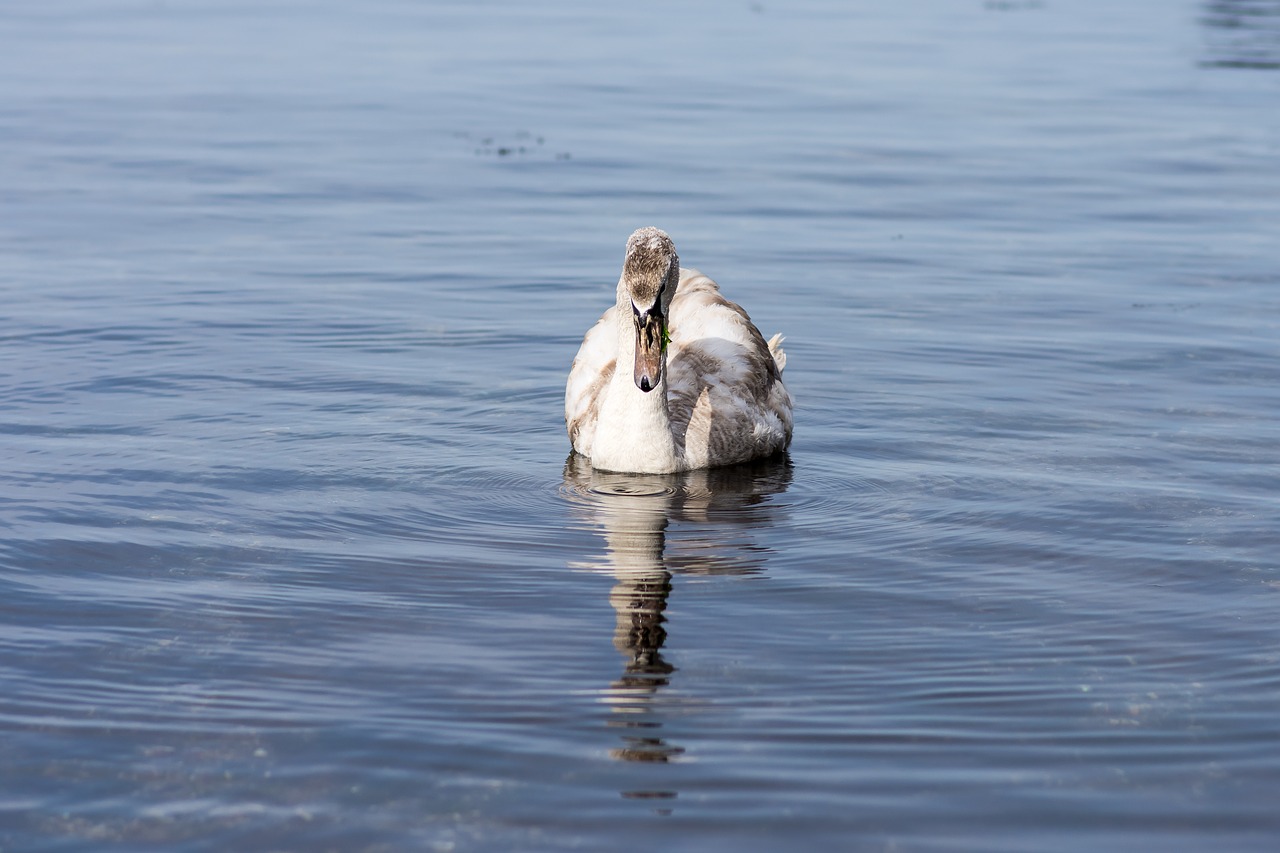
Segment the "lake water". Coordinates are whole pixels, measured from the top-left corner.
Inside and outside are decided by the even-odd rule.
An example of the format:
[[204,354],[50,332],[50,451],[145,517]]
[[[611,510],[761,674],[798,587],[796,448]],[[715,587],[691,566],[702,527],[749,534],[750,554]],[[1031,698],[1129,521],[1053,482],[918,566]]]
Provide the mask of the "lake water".
[[[70,0],[5,4],[0,15],[0,843],[3,851],[780,850],[1274,850],[1280,837],[1280,3],[1265,0],[861,3],[317,2]],[[627,234],[650,223],[671,232],[684,262],[714,276],[768,334],[786,334],[797,431],[787,459],[675,477],[600,475],[571,457],[563,423],[563,383],[582,334],[611,301]]]

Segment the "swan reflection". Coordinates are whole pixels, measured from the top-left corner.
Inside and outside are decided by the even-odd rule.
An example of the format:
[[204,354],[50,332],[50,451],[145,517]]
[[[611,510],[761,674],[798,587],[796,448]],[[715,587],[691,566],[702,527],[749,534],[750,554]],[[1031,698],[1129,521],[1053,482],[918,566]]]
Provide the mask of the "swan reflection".
[[[602,694],[614,715],[610,724],[623,730],[622,745],[610,752],[621,761],[661,763],[676,759],[684,750],[662,738],[662,722],[652,703],[657,693],[669,684],[676,669],[661,653],[667,638],[665,611],[672,591],[674,574],[747,574],[761,571],[770,550],[757,542],[757,532],[774,522],[779,507],[768,499],[785,491],[791,479],[791,464],[785,457],[728,467],[671,474],[620,474],[594,470],[584,458],[572,453],[565,465],[565,489],[581,519],[601,532],[605,551],[595,560],[574,563],[573,567],[609,572],[617,580],[608,598],[616,617],[613,642],[624,661],[622,672]],[[627,797],[670,797],[670,792],[624,792]]]

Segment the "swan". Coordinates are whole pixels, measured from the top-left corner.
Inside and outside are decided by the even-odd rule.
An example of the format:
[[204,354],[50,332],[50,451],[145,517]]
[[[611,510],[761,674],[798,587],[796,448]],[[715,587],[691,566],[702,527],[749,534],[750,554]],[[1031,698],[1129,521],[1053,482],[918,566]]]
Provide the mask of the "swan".
[[778,334],[767,343],[744,309],[723,297],[716,282],[694,269],[682,269],[671,237],[656,227],[636,229],[627,242],[615,303],[586,334],[570,370],[565,393],[566,426],[573,449],[601,470],[636,473],[670,473],[738,463],[779,453],[788,447],[793,433],[793,400],[780,378],[787,359]]

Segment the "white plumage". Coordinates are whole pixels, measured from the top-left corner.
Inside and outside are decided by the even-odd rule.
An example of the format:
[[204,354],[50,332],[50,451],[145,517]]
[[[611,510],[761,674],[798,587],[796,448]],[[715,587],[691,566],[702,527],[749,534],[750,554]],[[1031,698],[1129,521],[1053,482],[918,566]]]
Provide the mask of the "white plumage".
[[787,360],[778,334],[768,344],[742,308],[722,296],[715,282],[695,269],[681,269],[672,240],[658,228],[641,228],[629,238],[615,303],[585,336],[570,372],[565,397],[566,424],[574,450],[590,459],[593,467],[620,472],[664,473],[737,463],[784,451],[791,439],[793,402],[780,377]]

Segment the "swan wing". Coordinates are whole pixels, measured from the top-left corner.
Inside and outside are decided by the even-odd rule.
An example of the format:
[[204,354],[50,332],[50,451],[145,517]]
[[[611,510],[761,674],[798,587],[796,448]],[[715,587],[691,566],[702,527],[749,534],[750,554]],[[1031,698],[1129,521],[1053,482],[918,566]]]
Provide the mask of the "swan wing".
[[601,396],[612,378],[616,365],[616,306],[607,310],[600,319],[586,334],[572,365],[566,387],[565,402],[566,427],[574,450],[586,456],[590,456],[599,417]]
[[668,407],[673,431],[690,467],[730,464],[779,452],[787,447],[791,439],[793,402],[780,378],[786,359],[779,335],[767,343],[743,308],[723,296],[715,282],[695,269],[684,269],[670,309],[671,341],[668,357]]

